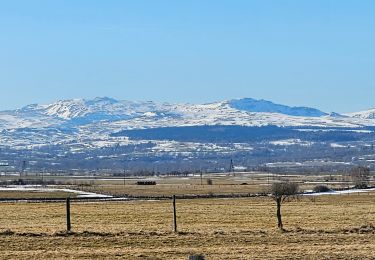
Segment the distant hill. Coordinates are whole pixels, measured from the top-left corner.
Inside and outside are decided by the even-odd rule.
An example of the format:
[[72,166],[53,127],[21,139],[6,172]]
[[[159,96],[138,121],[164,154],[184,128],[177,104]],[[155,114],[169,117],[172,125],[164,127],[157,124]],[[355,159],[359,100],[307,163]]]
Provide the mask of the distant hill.
[[278,113],[288,115],[294,116],[309,117],[319,117],[328,115],[328,114],[317,109],[306,107],[292,107],[278,104],[265,100],[258,100],[250,98],[245,98],[243,99],[238,99],[229,101],[229,105],[234,108],[241,110],[252,112]]
[[[130,130],[152,129],[163,128],[162,135],[168,135],[168,129],[182,141],[185,127],[214,126],[232,126],[253,127],[274,126],[278,127],[277,133],[281,131],[283,127],[296,128],[331,128],[354,129],[375,126],[375,110],[344,115],[334,113],[328,114],[317,109],[306,107],[292,107],[278,104],[268,101],[249,98],[221,101],[205,104],[183,104],[161,103],[150,101],[130,101],[118,100],[107,97],[99,97],[90,100],[80,99],[74,99],[57,101],[50,104],[34,104],[15,110],[0,112],[0,137],[3,145],[23,149],[33,147],[42,147],[48,145],[70,146],[76,144],[83,147],[90,143],[89,147],[99,147],[106,146],[116,141],[115,133]],[[230,131],[235,131],[239,128],[227,128],[225,136],[231,136]],[[195,128],[197,136],[202,128]],[[215,140],[224,136],[216,135]],[[190,135],[189,139],[194,140],[194,136]],[[153,134],[159,132],[153,130]],[[269,128],[263,128],[264,131]]]
[[346,114],[347,116],[356,118],[365,119],[375,119],[375,109],[371,109],[367,110],[353,113]]

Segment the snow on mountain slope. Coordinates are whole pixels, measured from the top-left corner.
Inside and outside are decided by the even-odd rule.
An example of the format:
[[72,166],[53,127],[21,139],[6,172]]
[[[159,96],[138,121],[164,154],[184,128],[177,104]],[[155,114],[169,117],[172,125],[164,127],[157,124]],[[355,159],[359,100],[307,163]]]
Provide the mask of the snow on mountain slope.
[[238,99],[229,101],[229,105],[234,108],[241,110],[252,112],[258,112],[277,113],[294,116],[317,117],[327,115],[327,113],[321,111],[313,108],[303,107],[291,107],[274,103],[269,101],[263,100],[258,100],[250,98],[246,98],[242,99]]
[[375,119],[375,109],[369,109],[371,110],[359,111],[361,112],[350,113],[346,114],[347,116],[355,118],[366,119]]
[[227,101],[214,103],[197,105],[185,104],[164,104],[160,106],[158,110],[148,113],[148,112],[136,117],[121,120],[111,121],[106,120],[83,126],[79,128],[87,133],[92,132],[99,132],[103,134],[114,132],[121,130],[152,128],[183,126],[214,125],[230,125],[253,126],[264,126],[268,125],[301,127],[305,126],[316,127],[331,127],[354,128],[361,127],[365,125],[375,125],[375,121],[354,118],[333,116],[311,117],[292,116],[278,113],[256,112],[250,112],[236,109],[230,106]]
[[46,115],[58,117],[64,119],[71,119],[77,117],[83,116],[87,113],[89,108],[85,105],[85,101],[81,99],[72,99],[74,100],[63,101],[59,101],[50,105],[46,106],[42,106],[41,108],[45,110]]
[[[143,102],[121,101],[106,97],[104,98],[96,98],[92,100],[76,99],[61,101],[46,105],[30,105],[18,110],[0,112],[0,129],[7,129],[27,127],[39,128],[52,127],[62,127],[92,129],[105,128],[99,132],[117,130],[122,127],[129,129],[172,126],[205,125],[233,125],[256,126],[268,125],[289,126],[299,126],[340,127],[360,127],[364,125],[375,125],[371,117],[349,116],[339,116],[335,114],[329,115],[313,108],[297,107],[289,107],[262,100],[246,99],[218,102],[206,104],[181,104],[159,103],[148,101]],[[301,116],[305,114],[310,116]]]
[[61,101],[45,105],[32,104],[16,110],[0,112],[0,140],[3,145],[17,145],[21,147],[33,145],[57,144],[61,145],[75,143],[88,144],[95,140],[99,140],[104,143],[111,139],[110,134],[123,130],[165,127],[211,125],[265,126],[269,125],[299,127],[327,127],[356,128],[366,126],[375,126],[375,116],[371,116],[371,113],[355,113],[344,116],[334,113],[329,115],[313,108],[297,107],[289,107],[262,100],[246,99],[226,101],[204,104],[181,104],[159,103],[148,101],[141,102],[123,101],[105,97],[90,100],[76,99]]
[[82,122],[86,123],[105,120],[110,121],[114,121],[122,119],[129,119],[146,115],[150,116],[152,114],[156,115],[164,112],[168,112],[170,105],[166,104],[160,104],[150,101],[141,102],[125,101],[120,101],[110,98],[105,97],[103,98],[96,98],[92,100],[77,99],[61,101],[48,105],[40,106],[38,108],[43,114],[68,120],[75,120],[76,123]]
[[48,127],[61,124],[63,122],[56,118],[51,118],[38,113],[22,113],[18,111],[5,111],[0,113],[0,131],[6,129],[30,128],[39,128]]

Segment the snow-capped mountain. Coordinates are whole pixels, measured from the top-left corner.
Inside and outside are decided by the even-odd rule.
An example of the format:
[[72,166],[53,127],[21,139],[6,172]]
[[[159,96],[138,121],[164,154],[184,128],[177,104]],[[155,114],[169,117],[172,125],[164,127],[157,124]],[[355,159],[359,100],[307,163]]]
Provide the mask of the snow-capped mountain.
[[304,107],[292,107],[271,103],[273,102],[262,100],[257,100],[249,98],[199,105],[156,103],[151,101],[145,102],[119,101],[111,98],[105,97],[103,98],[96,98],[92,100],[76,99],[58,101],[54,103],[45,105],[31,104],[15,111],[5,111],[10,114],[14,113],[24,117],[37,116],[50,116],[54,118],[58,118],[64,120],[70,120],[78,118],[85,118],[90,117],[94,120],[106,120],[111,119],[111,116],[116,116],[112,119],[116,120],[125,116],[129,117],[140,116],[145,114],[149,116],[161,111],[165,112],[175,110],[184,113],[191,111],[198,110],[202,112],[216,112],[215,110],[233,109],[232,110],[260,113],[276,113],[293,116],[308,117],[320,117],[328,114],[316,109]]
[[143,102],[123,101],[105,97],[91,100],[77,99],[58,101],[54,103],[45,105],[32,104],[16,110],[0,112],[0,129],[38,128],[53,127],[70,127],[77,128],[94,124],[92,127],[97,128],[101,126],[110,131],[114,130],[159,127],[193,125],[233,125],[256,126],[267,125],[290,126],[348,127],[360,127],[366,125],[374,125],[373,121],[375,110],[351,114],[344,116],[334,113],[329,114],[313,108],[303,107],[291,107],[277,104],[267,101],[247,98],[206,104],[181,104],[159,103],[148,101]]
[[353,113],[346,114],[347,116],[355,118],[368,119],[375,119],[375,109],[371,109],[367,110]]
[[106,97],[102,98],[96,98],[92,100],[77,99],[58,101],[54,103],[46,105],[30,105],[18,110],[21,113],[29,114],[30,113],[37,113],[65,120],[70,120],[80,118],[90,117],[94,120],[100,120],[111,119],[111,116],[116,116],[113,118],[118,120],[117,116],[123,117],[124,115],[128,116],[135,115],[140,112],[156,110],[156,106],[151,102],[142,102],[120,101],[111,98]]
[[317,109],[305,107],[290,107],[273,103],[268,101],[251,99],[250,98],[224,101],[206,104],[182,104],[160,103],[150,101],[138,102],[117,100],[105,97],[90,100],[80,99],[65,100],[46,105],[32,104],[16,110],[0,112],[0,138],[2,145],[17,145],[24,147],[49,144],[88,143],[93,140],[105,141],[111,139],[111,134],[125,130],[170,127],[195,126],[213,125],[264,126],[271,125],[275,126],[290,127],[358,128],[368,126],[375,126],[375,110],[365,112],[342,115],[335,113],[328,114]]
[[242,99],[232,100],[229,103],[231,107],[241,110],[252,112],[278,113],[292,116],[315,117],[319,117],[324,116],[328,114],[317,109],[306,107],[292,107],[273,103],[269,101],[263,100],[258,100],[250,98],[246,98]]
[[[290,107],[263,100],[241,99],[202,104],[178,104],[143,101],[138,102],[118,100],[105,97],[90,100],[80,99],[63,100],[48,104],[32,104],[19,109],[0,112],[0,161],[4,161],[18,168],[20,160],[27,160],[30,168],[39,169],[53,168],[61,170],[70,169],[96,169],[102,167],[109,169],[124,167],[124,161],[138,163],[143,167],[147,165],[153,168],[155,162],[158,166],[168,160],[177,167],[176,160],[188,165],[189,169],[197,167],[195,159],[204,161],[213,167],[217,167],[218,159],[226,161],[230,158],[248,163],[249,158],[254,161],[254,166],[271,158],[284,160],[290,155],[292,159],[313,160],[328,153],[340,160],[345,159],[345,163],[351,163],[352,158],[363,159],[363,151],[367,151],[372,156],[375,143],[375,123],[374,110],[343,115],[332,113],[328,114],[317,109],[305,107]],[[345,150],[341,155],[340,149]]]

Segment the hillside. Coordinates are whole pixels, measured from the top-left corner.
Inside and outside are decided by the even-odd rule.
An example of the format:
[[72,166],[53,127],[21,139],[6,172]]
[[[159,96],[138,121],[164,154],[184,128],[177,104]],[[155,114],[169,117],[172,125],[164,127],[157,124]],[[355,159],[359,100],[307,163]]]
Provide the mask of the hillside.
[[[144,165],[149,161],[174,160],[178,157],[186,161],[216,157],[215,161],[236,156],[242,152],[241,159],[244,163],[251,154],[252,164],[256,164],[267,158],[274,157],[273,161],[286,160],[318,159],[324,154],[316,151],[325,148],[328,156],[347,161],[356,156],[363,147],[373,147],[375,121],[370,112],[342,115],[335,113],[328,114],[317,109],[305,107],[292,107],[276,104],[269,101],[248,98],[203,104],[183,104],[161,103],[150,101],[124,101],[105,97],[90,100],[76,99],[59,101],[49,104],[32,104],[16,110],[0,112],[0,148],[3,152],[0,159],[8,162],[15,157],[21,161],[27,151],[28,160],[33,160],[33,167],[41,167],[41,158],[46,166],[45,154],[49,156],[48,167],[93,167],[93,162],[109,168],[121,166],[119,160],[125,156]],[[339,148],[355,147],[355,152],[336,153]],[[302,146],[306,149],[313,149],[308,152],[298,153]],[[286,150],[282,147],[288,147],[288,158],[285,154]],[[101,160],[94,160],[100,155]],[[106,164],[104,158],[109,158]]]

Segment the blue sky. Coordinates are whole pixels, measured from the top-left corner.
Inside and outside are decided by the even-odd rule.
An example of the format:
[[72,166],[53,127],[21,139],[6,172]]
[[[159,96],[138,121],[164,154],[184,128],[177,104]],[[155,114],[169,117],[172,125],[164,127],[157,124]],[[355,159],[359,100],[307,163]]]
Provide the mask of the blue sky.
[[375,15],[375,1],[315,0],[276,1],[266,0],[191,0],[187,1],[163,0],[53,0],[24,0],[0,1],[0,109],[11,109],[32,103],[46,103],[60,99],[108,96],[120,99],[199,103],[243,97],[261,98],[289,105],[305,105],[319,108],[326,111],[348,112],[375,107]]

